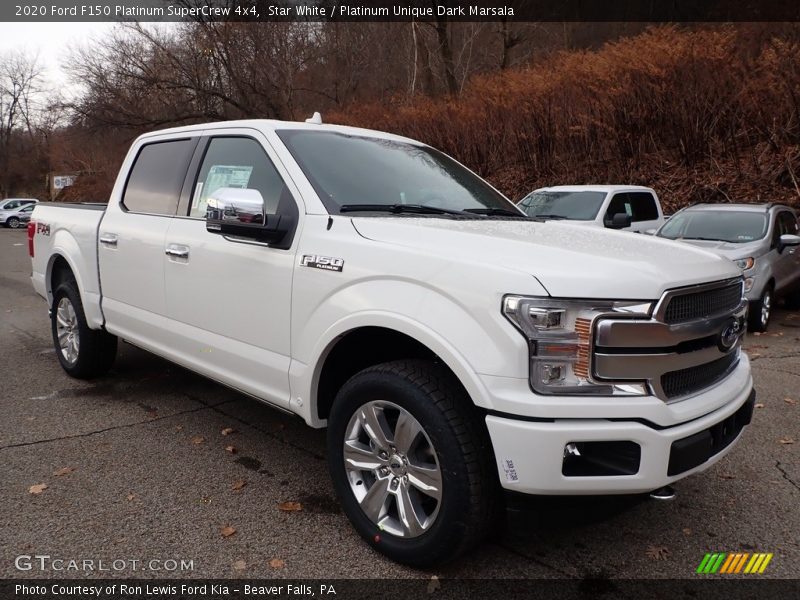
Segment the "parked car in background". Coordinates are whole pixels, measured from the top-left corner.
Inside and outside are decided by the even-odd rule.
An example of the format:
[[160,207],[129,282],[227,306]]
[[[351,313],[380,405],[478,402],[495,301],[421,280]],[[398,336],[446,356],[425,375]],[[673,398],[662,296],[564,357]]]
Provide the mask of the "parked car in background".
[[572,221],[577,224],[633,231],[641,233],[660,227],[664,222],[663,212],[657,195],[653,189],[640,186],[610,185],[578,185],[574,186],[556,186],[537,189],[521,200],[518,205],[527,215],[540,218]]
[[31,215],[36,205],[35,203],[29,203],[16,208],[0,210],[0,225],[16,229],[20,227],[21,225],[30,221]]
[[7,210],[15,209],[27,205],[33,205],[39,202],[37,199],[27,198],[10,198],[0,201],[0,211]]
[[772,204],[699,204],[685,208],[677,213],[656,232],[656,236],[679,240],[711,250],[732,260],[742,269],[745,277],[745,292],[750,303],[749,326],[752,331],[763,331],[767,329],[775,296],[784,295],[790,308],[800,308],[800,241],[800,229],[797,212],[788,206]]

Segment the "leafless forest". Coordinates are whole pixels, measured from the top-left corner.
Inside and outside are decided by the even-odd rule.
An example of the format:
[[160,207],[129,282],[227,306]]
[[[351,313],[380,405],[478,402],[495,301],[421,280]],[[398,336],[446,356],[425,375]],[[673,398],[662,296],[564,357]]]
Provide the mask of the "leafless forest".
[[79,94],[68,98],[48,88],[33,57],[15,52],[0,57],[0,195],[46,196],[48,172],[79,174],[76,185],[63,191],[61,200],[105,201],[129,142],[143,131],[189,123],[244,118],[302,119],[318,109],[327,121],[392,131],[425,141],[457,157],[515,199],[536,186],[566,183],[636,183],[654,186],[670,209],[695,201],[779,201],[800,204],[800,26],[777,24],[691,25],[512,23],[457,24],[443,21],[428,23],[293,24],[195,23],[162,28],[120,24],[111,36],[85,45],[69,55],[69,73]]

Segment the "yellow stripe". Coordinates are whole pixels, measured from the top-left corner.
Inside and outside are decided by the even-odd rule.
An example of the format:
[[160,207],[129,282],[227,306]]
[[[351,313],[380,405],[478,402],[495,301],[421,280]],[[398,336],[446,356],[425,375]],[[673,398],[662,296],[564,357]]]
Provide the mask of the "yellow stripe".
[[757,573],[760,566],[766,556],[766,554],[764,553],[760,553],[758,559],[751,569],[751,573],[753,573],[753,574]]
[[729,571],[729,567],[733,561],[736,556],[737,558],[738,554],[731,553],[728,556],[720,571],[720,573],[728,573]]
[[742,553],[734,572],[739,573],[742,569],[743,566],[749,555],[749,553]]
[[768,553],[762,563],[758,572],[760,574],[764,572],[767,566],[771,560],[773,556],[773,553]]
[[761,553],[755,553],[750,560],[745,568],[744,573],[747,574],[751,573],[756,564],[756,563],[760,562]]

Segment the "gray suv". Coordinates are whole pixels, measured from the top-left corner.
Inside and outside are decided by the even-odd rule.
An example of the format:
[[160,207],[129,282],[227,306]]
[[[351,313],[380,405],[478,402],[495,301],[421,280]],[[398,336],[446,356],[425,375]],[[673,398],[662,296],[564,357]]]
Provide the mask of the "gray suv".
[[772,204],[698,204],[680,210],[656,232],[657,236],[682,241],[713,251],[734,261],[744,271],[746,296],[750,302],[749,327],[750,331],[766,331],[776,295],[785,296],[789,308],[800,308],[800,228],[797,212],[788,206]]

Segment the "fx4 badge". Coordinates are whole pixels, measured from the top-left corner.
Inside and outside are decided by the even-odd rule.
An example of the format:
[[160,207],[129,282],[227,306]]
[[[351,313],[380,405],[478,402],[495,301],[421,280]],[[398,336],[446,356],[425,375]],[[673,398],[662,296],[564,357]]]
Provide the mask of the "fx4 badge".
[[340,272],[343,270],[344,263],[344,259],[317,255],[303,255],[301,261],[302,266],[310,267],[325,270]]
[[40,222],[36,222],[36,233],[40,235],[50,236],[50,225]]

